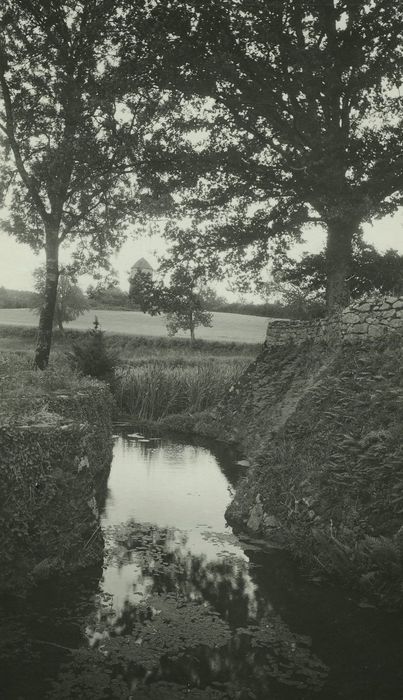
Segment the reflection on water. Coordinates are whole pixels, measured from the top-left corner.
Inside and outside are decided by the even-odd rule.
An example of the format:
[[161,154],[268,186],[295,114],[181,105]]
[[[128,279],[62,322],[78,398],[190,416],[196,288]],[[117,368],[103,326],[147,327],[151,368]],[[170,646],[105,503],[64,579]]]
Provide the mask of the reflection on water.
[[[248,538],[236,538],[223,518],[237,478],[236,458],[227,451],[211,450],[199,444],[181,444],[176,441],[145,438],[129,431],[116,436],[114,456],[102,518],[106,546],[103,572],[91,572],[34,592],[29,609],[11,611],[8,628],[22,651],[17,661],[27,681],[16,680],[15,668],[6,683],[6,699],[95,700],[175,700],[179,698],[223,700],[300,700],[307,699],[400,700],[399,621],[374,611],[360,609],[338,592],[318,588],[301,578],[284,553],[267,548],[264,543]],[[41,667],[41,678],[32,672]]]

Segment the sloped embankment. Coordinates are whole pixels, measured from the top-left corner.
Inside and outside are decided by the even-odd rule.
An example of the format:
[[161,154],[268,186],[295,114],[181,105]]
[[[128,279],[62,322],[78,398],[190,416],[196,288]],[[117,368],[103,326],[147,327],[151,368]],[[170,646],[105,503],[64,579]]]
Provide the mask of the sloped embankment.
[[104,496],[106,478],[111,459],[111,418],[112,400],[108,390],[98,382],[81,379],[71,373],[63,379],[57,370],[40,374],[28,369],[26,361],[20,361],[16,356],[10,361],[0,356],[0,367],[3,382],[0,409],[0,475],[2,487],[0,494],[0,589],[24,592],[31,581],[46,577],[53,573],[63,574],[84,566],[102,562],[103,552],[103,540],[99,525],[98,510]]
[[393,607],[402,605],[403,517],[403,362],[402,335],[391,333],[374,342],[355,340],[330,347],[327,343],[308,340],[298,345],[291,344],[266,347],[233,391],[226,407],[223,426],[224,436],[242,444],[253,465],[239,487],[227,514],[229,521],[242,527],[247,527],[287,546],[315,576],[330,575],[360,588],[365,595]]

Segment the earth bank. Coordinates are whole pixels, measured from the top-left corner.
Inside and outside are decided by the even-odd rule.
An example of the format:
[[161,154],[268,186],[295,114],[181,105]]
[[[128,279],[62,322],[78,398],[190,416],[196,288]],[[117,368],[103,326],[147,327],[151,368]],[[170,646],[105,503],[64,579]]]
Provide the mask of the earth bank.
[[[315,337],[309,324],[282,324],[277,329],[270,326],[265,347],[232,390],[220,413],[210,423],[216,435],[241,447],[252,463],[227,512],[228,520],[238,528],[249,529],[289,548],[315,578],[332,577],[359,589],[367,602],[377,602],[391,608],[402,607],[403,539],[403,447],[401,426],[403,418],[402,317],[403,300],[389,298],[385,300],[368,300],[345,311],[339,321],[332,318],[328,335],[322,331]],[[206,419],[200,429],[209,429]]]

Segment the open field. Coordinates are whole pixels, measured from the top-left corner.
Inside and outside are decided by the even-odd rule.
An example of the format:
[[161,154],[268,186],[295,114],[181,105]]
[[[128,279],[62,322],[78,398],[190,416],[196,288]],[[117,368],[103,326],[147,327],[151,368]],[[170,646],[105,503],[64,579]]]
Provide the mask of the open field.
[[[86,330],[90,328],[96,314],[100,322],[102,330],[110,333],[145,336],[166,336],[167,333],[163,317],[152,317],[136,311],[92,310],[85,313],[75,321],[68,324],[66,328]],[[196,330],[196,337],[203,340],[227,342],[248,343],[255,344],[264,342],[268,320],[264,317],[236,314],[229,314],[217,312],[213,314],[213,325],[210,329],[201,327]],[[26,326],[36,326],[39,318],[28,309],[0,309],[0,338],[2,333],[1,325]],[[187,333],[181,332],[175,337],[187,337]]]

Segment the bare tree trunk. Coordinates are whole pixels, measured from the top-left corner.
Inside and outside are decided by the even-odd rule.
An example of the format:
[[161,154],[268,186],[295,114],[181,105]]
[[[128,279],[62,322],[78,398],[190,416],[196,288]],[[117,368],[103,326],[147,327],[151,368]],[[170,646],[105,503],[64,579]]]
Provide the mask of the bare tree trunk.
[[350,276],[352,257],[352,242],[354,234],[357,231],[356,222],[347,221],[340,219],[328,223],[328,231],[326,252],[327,274],[327,287],[326,291],[327,313],[331,314],[342,308],[346,307],[350,302],[349,276]]
[[42,370],[46,369],[49,360],[52,338],[53,322],[56,304],[58,281],[59,276],[58,253],[59,244],[57,231],[48,227],[46,231],[46,275],[44,301],[40,314],[37,341],[35,352],[34,361],[36,367]]
[[193,311],[191,309],[189,317],[190,341],[190,345],[193,347],[195,339],[195,328],[193,315]]

